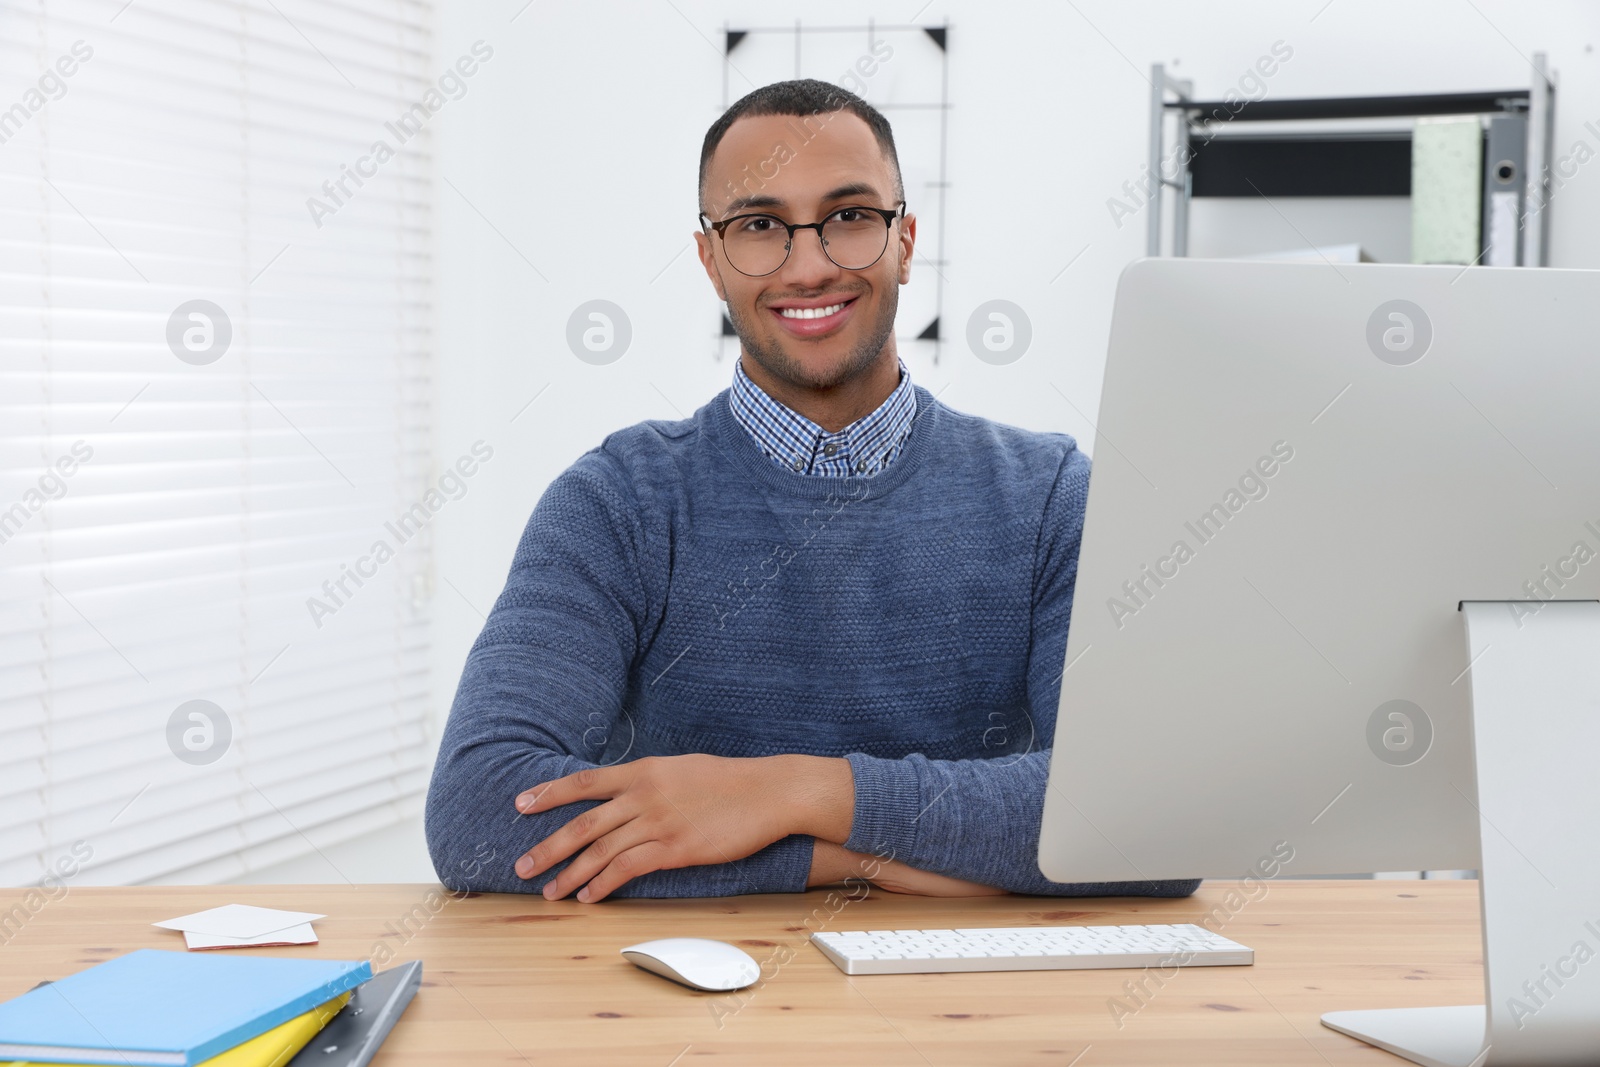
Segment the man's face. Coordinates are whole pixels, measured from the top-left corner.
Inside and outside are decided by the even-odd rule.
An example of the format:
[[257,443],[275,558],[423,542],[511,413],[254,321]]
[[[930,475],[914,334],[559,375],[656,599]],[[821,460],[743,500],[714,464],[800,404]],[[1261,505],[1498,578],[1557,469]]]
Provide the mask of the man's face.
[[[696,233],[700,257],[749,358],[775,378],[799,389],[825,389],[844,384],[868,372],[892,336],[900,285],[909,282],[916,219],[908,214],[888,228],[888,246],[879,261],[862,270],[841,269],[823,252],[817,230],[796,231],[788,258],[778,271],[752,278],[731,266],[716,234]],[[846,110],[811,116],[744,116],[730,127],[709,161],[703,210],[713,222],[755,212],[774,215],[791,224],[818,222],[849,206],[896,208],[895,175],[866,122]],[[783,308],[826,308],[841,304],[845,307],[820,319],[783,316]]]

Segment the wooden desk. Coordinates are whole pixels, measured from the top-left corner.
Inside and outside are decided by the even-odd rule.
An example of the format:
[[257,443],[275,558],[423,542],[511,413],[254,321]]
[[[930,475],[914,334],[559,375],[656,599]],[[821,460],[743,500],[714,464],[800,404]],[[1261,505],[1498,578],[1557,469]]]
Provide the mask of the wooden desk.
[[[545,1063],[682,1067],[700,1063],[976,1067],[1003,1064],[1397,1065],[1403,1061],[1320,1026],[1320,1013],[1340,1009],[1482,1002],[1482,976],[1476,881],[1276,881],[1219,928],[1257,951],[1253,967],[1185,968],[1152,989],[1145,1006],[1115,1022],[1108,1004],[1139,971],[1116,970],[846,977],[805,940],[811,930],[1199,921],[1224,901],[1232,882],[1207,883],[1189,900],[998,897],[947,901],[874,893],[857,901],[825,892],[687,901],[610,900],[594,906],[497,894],[453,899],[436,885],[74,888],[15,925],[24,890],[0,889],[0,1000],[119,953],[142,947],[182,948],[181,936],[148,924],[230,901],[325,913],[318,946],[255,950],[263,954],[373,960],[375,968],[418,957],[425,961],[424,986],[376,1060],[382,1067]],[[737,943],[763,964],[763,980],[739,994],[702,994],[636,969],[618,954],[623,945],[664,936],[705,936]]]

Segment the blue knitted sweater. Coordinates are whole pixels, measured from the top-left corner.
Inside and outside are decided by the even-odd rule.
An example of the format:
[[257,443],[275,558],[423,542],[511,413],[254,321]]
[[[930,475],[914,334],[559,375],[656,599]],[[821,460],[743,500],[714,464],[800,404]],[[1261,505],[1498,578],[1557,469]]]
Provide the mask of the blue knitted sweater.
[[[524,882],[511,869],[517,857],[596,800],[523,817],[512,806],[518,792],[580,769],[653,755],[700,753],[739,758],[791,753],[847,758],[854,773],[854,821],[845,848],[1017,892],[1060,895],[1189,895],[1198,881],[1060,884],[1042,877],[1035,858],[1088,482],[1089,462],[1068,435],[1025,431],[954,411],[917,386],[917,415],[902,455],[870,479],[805,475],[772,464],[733,417],[725,390],[682,421],[648,421],[611,434],[550,484],[527,523],[504,590],[468,656],[441,744],[425,810],[428,845],[440,880],[454,890],[538,892],[554,871]],[[622,886],[618,896],[687,897],[804,890],[814,839],[792,834],[736,862],[651,872]]]

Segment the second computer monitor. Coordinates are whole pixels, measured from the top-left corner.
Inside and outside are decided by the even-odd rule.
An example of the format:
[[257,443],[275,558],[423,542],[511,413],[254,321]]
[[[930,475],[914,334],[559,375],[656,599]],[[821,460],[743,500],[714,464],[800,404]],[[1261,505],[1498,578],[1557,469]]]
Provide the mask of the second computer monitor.
[[[1055,881],[1264,877],[1480,866],[1463,601],[1499,601],[1518,628],[1535,624],[1552,600],[1600,600],[1600,360],[1594,357],[1600,272],[1371,265],[1142,260],[1124,272],[1117,294],[1042,832],[1040,869]],[[1548,753],[1568,742],[1544,735],[1525,739]]]

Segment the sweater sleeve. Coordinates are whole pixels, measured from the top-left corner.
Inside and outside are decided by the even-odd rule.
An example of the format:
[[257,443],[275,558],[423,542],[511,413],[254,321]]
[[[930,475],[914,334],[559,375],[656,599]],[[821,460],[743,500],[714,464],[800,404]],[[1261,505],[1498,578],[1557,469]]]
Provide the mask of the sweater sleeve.
[[[538,893],[567,863],[526,881],[512,869],[516,858],[570,820],[603,801],[583,801],[527,816],[514,810],[514,797],[528,788],[594,766],[622,712],[630,668],[661,604],[660,580],[649,580],[644,522],[632,491],[615,462],[599,448],[585,455],[551,484],[534,509],[515,555],[507,584],[469,653],[443,735],[426,802],[426,838],[440,882],[452,890]],[[792,834],[743,859],[728,863],[656,871],[631,879],[614,897],[696,897],[804,890],[809,871],[814,839]]]
[[989,759],[935,760],[916,753],[897,760],[856,753],[847,755],[855,777],[855,814],[846,849],[893,858],[913,867],[1023,893],[1065,896],[1137,895],[1179,898],[1193,894],[1199,879],[1059,884],[1044,877],[1036,864],[1043,808],[1089,481],[1089,459],[1074,447],[1065,456],[1046,504],[1035,554],[1031,641],[1027,668],[1028,742],[1026,752]]

